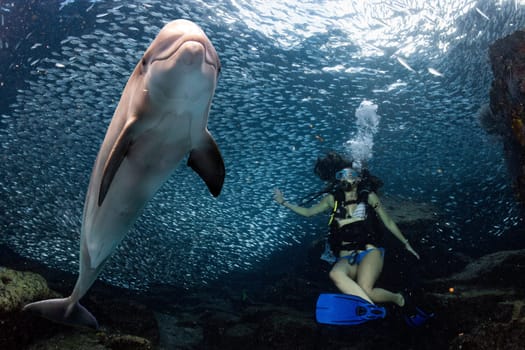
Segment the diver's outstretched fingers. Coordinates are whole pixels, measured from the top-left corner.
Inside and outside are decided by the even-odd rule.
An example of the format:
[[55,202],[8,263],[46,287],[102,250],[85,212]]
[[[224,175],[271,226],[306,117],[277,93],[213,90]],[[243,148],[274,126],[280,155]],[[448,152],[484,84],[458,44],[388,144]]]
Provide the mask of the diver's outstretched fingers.
[[274,199],[277,203],[282,204],[284,201],[283,193],[277,188],[274,188]]

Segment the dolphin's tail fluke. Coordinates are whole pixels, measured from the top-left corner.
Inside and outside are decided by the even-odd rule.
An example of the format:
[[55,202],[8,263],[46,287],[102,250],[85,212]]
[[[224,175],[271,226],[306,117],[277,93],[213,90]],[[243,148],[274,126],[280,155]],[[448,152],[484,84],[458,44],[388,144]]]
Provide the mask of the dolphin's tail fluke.
[[26,311],[34,312],[47,319],[63,324],[98,329],[98,323],[95,317],[77,301],[73,301],[69,298],[64,298],[62,299],[52,299],[40,301],[28,304],[22,309]]

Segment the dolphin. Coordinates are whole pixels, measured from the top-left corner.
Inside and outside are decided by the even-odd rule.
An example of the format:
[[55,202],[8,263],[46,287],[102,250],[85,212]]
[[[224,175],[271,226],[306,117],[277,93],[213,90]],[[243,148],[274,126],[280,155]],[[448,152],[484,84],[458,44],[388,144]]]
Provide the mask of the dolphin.
[[78,302],[94,283],[106,262],[139,216],[143,208],[172,173],[182,159],[189,153],[187,164],[202,178],[213,196],[219,195],[223,185],[225,174],[224,162],[216,143],[207,128],[207,121],[221,66],[216,50],[201,28],[189,20],[175,20],[165,25],[138,62],[125,87],[97,156],[91,176],[85,200],[80,240],[79,276],[71,295],[67,298],[44,300],[28,304],[23,309],[35,312],[46,318],[60,323],[98,329],[97,319]]

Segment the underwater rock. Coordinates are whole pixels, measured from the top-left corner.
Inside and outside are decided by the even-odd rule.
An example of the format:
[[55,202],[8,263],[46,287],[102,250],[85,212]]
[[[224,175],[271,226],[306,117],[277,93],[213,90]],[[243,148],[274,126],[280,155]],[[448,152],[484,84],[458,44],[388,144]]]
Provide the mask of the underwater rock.
[[288,312],[275,314],[261,322],[257,337],[257,341],[261,343],[270,345],[275,349],[290,349],[294,348],[301,349],[316,349],[317,340],[317,331],[318,327],[315,322],[312,314],[299,313],[290,309]]
[[149,340],[137,336],[129,335],[111,335],[103,340],[104,342],[109,349],[116,350],[152,350],[153,346]]
[[495,349],[518,350],[523,349],[523,341],[525,338],[525,321],[523,320],[506,323],[494,323],[490,324],[484,323],[479,326],[474,328],[470,334],[461,334],[451,342],[450,349],[477,350],[490,350]]
[[22,312],[22,307],[27,303],[37,300],[61,297],[61,295],[50,289],[45,278],[36,273],[17,271],[0,266],[0,349],[4,350],[15,349],[95,349],[150,350],[159,340],[159,333],[156,319],[152,311],[135,301],[126,302],[116,297],[122,294],[121,290],[107,286],[101,288],[99,284],[86,300],[86,305],[94,304],[98,306],[93,309],[100,317],[101,323],[105,332],[84,332],[54,323],[28,312]]
[[0,349],[4,350],[13,349],[23,349],[35,339],[42,337],[47,337],[56,333],[60,327],[56,325],[44,326],[48,322],[44,319],[33,317],[33,315],[20,311],[26,303],[44,298],[54,298],[60,295],[49,289],[45,279],[40,275],[30,272],[22,272],[9,269],[4,267],[0,267]]
[[247,345],[252,344],[253,340],[256,335],[256,325],[252,324],[243,323],[237,324],[225,330],[223,338],[223,343],[229,345],[231,349],[245,349]]
[[132,335],[147,339],[157,345],[160,337],[158,328],[158,324],[153,311],[140,303],[121,294],[117,294],[120,290],[109,286],[104,286],[104,288],[96,287],[93,293],[85,300],[85,304],[96,314],[101,325],[109,328],[112,332]]
[[474,284],[478,286],[482,285],[494,287],[508,287],[525,288],[525,281],[521,278],[516,278],[516,276],[523,276],[525,273],[525,249],[520,250],[502,251],[483,256],[467,265],[463,270],[446,278],[433,280],[433,284],[440,283],[447,285],[457,285]]
[[523,292],[524,283],[522,278],[525,268],[525,250],[499,252],[483,256],[468,264],[462,271],[445,278],[440,278],[425,282],[424,291],[425,306],[437,315],[431,325],[433,337],[438,336],[437,332],[441,333],[441,337],[449,337],[449,349],[521,349],[525,335],[525,296]]
[[[228,317],[221,323],[215,316],[216,323],[208,323],[207,328],[213,331],[205,331],[207,348],[226,349],[245,349],[249,348],[266,349],[314,349],[317,326],[314,321],[311,312],[301,312],[296,309],[282,305],[268,304],[250,305],[240,311],[238,319]],[[222,328],[221,332],[214,331]],[[223,327],[216,327],[222,323]]]
[[523,340],[525,335],[524,298],[523,294],[511,289],[488,289],[476,285],[459,287],[452,293],[447,290],[439,290],[428,295],[426,299],[425,307],[435,313],[435,317],[428,325],[429,336],[436,339],[437,337],[448,338],[449,349],[522,349]]
[[525,205],[525,82],[525,31],[520,30],[506,37],[496,41],[490,46],[489,54],[494,77],[490,93],[490,111],[484,109],[480,115],[482,123],[489,132],[496,133],[502,137],[508,165],[512,178],[514,188],[518,199]]
[[89,332],[83,333],[74,331],[73,333],[67,334],[60,334],[48,339],[40,341],[28,347],[27,350],[53,350],[64,349],[87,350],[108,350],[109,348],[99,342],[99,340],[94,332]]
[[[178,314],[175,316],[161,313],[157,313],[156,315],[158,322],[160,334],[160,346],[164,349],[178,349],[182,350],[199,348],[203,341],[203,330],[198,321],[198,314],[196,315],[190,313]],[[213,332],[216,329],[210,328]]]
[[118,334],[110,335],[100,332],[73,330],[70,329],[65,332],[48,339],[42,340],[28,347],[28,350],[69,350],[73,349],[78,350],[152,350],[154,346],[146,339],[135,336]]
[[36,273],[15,271],[4,267],[0,267],[0,313],[7,313],[21,310],[24,305],[29,302],[46,298],[55,298],[60,296],[55,292],[50,290],[45,279]]
[[383,205],[393,220],[399,225],[416,225],[422,223],[437,222],[440,211],[438,208],[430,203],[417,202],[393,196],[383,196],[381,199]]

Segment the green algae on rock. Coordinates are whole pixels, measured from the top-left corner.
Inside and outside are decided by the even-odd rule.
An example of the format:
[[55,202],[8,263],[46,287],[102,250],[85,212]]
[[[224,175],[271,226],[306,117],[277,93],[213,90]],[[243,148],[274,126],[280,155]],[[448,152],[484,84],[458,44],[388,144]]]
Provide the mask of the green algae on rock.
[[57,293],[49,289],[46,280],[41,276],[32,272],[24,272],[12,270],[4,267],[0,267],[0,312],[8,313],[21,309],[26,303],[37,300],[55,297],[60,297]]

